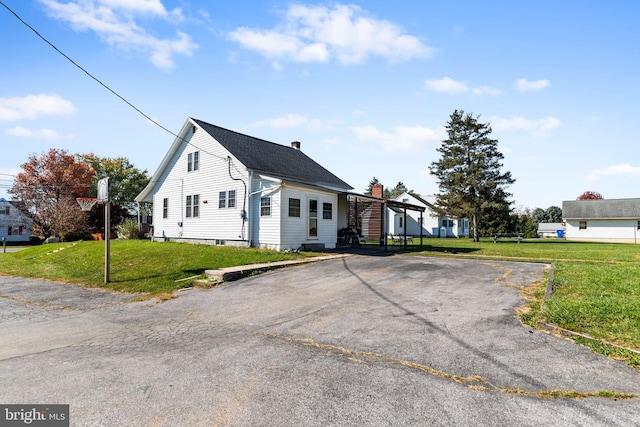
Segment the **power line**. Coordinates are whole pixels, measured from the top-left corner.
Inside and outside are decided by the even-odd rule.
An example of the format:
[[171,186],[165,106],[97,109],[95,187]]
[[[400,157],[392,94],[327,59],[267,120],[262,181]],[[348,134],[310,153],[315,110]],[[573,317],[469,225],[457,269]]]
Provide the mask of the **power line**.
[[199,147],[166,128],[134,105],[84,68],[63,52],[47,39],[43,36],[33,27],[25,21],[14,11],[2,1],[0,1],[0,5],[4,6],[12,15],[33,32],[42,40],[52,48],[84,73],[103,87],[128,105],[152,123],[171,135],[181,140],[197,149],[214,157],[227,161],[226,158],[207,151]]

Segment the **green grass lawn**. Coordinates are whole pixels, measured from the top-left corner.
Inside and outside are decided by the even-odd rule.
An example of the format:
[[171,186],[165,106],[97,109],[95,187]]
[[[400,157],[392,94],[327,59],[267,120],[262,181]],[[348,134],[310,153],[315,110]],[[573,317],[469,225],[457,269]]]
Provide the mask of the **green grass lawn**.
[[55,280],[92,286],[105,287],[118,291],[135,293],[142,292],[156,295],[192,285],[191,281],[182,279],[203,275],[205,270],[238,265],[243,265],[302,258],[306,255],[255,249],[213,246],[181,243],[155,243],[144,240],[112,240],[111,246],[110,284],[104,285],[104,242],[92,241],[52,244],[36,246],[14,253],[0,253],[0,274]]

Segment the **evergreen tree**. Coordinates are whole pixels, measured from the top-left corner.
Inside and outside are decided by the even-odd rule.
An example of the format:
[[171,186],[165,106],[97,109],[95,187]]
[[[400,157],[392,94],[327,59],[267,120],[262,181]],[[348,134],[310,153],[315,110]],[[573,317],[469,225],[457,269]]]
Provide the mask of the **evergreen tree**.
[[436,197],[436,206],[440,214],[460,218],[467,217],[471,219],[474,241],[479,241],[480,221],[486,211],[507,207],[512,203],[506,199],[512,195],[504,191],[504,187],[515,182],[510,172],[501,172],[503,155],[497,148],[498,141],[490,138],[492,130],[489,124],[480,123],[478,118],[455,109],[446,125],[447,137],[437,151],[441,153],[441,159],[430,164],[430,172],[437,178],[440,192]]
[[372,195],[372,190],[374,185],[378,185],[381,184],[378,179],[374,176],[370,182],[369,182],[368,186],[365,191],[364,194],[370,196]]
[[408,191],[407,188],[404,183],[403,183],[399,181],[394,188],[389,191],[389,197],[386,198],[393,198],[398,196]]
[[551,206],[545,211],[546,217],[546,221],[550,223],[558,223],[562,222],[562,210],[560,207],[556,206]]

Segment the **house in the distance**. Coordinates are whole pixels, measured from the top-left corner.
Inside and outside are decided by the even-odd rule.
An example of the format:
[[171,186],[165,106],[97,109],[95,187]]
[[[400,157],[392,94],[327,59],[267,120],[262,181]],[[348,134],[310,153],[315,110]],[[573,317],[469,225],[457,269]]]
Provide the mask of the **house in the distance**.
[[566,240],[583,241],[593,241],[627,243],[640,243],[640,198],[623,199],[581,200],[563,202],[562,211],[563,219],[566,224],[565,234]]
[[304,248],[313,249],[335,249],[339,229],[347,227],[347,192],[353,188],[303,153],[299,141],[287,146],[277,144],[222,128],[193,118],[188,118],[161,163],[149,184],[135,199],[140,202],[154,202],[152,239],[269,248],[279,250]]
[[3,239],[7,242],[29,242],[32,234],[31,230],[32,226],[32,220],[18,209],[15,204],[0,197],[0,243]]
[[423,237],[469,237],[469,222],[467,218],[458,219],[445,216],[438,216],[435,212],[435,196],[430,196],[424,197],[408,192],[406,192],[392,199],[392,200],[426,208],[423,213],[413,210],[406,210],[406,218],[404,209],[390,208],[388,214],[389,233],[396,235],[404,235],[417,236],[421,234],[421,227]]
[[538,223],[537,232],[538,236],[542,238],[547,237],[560,237],[558,238],[564,237],[564,232],[565,228],[562,223]]

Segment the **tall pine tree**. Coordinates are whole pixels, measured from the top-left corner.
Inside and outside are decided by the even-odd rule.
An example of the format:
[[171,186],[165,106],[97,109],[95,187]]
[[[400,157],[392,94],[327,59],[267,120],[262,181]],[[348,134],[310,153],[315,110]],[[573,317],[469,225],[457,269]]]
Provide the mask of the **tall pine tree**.
[[507,200],[511,194],[504,191],[504,187],[515,182],[510,172],[501,172],[503,155],[497,148],[498,141],[490,137],[492,130],[489,124],[479,123],[479,116],[475,117],[455,109],[446,125],[447,137],[437,151],[441,153],[441,159],[430,164],[430,171],[438,181],[440,192],[436,197],[436,207],[440,214],[460,218],[471,218],[474,242],[479,240],[480,221],[486,217],[485,213],[506,208],[512,203]]

